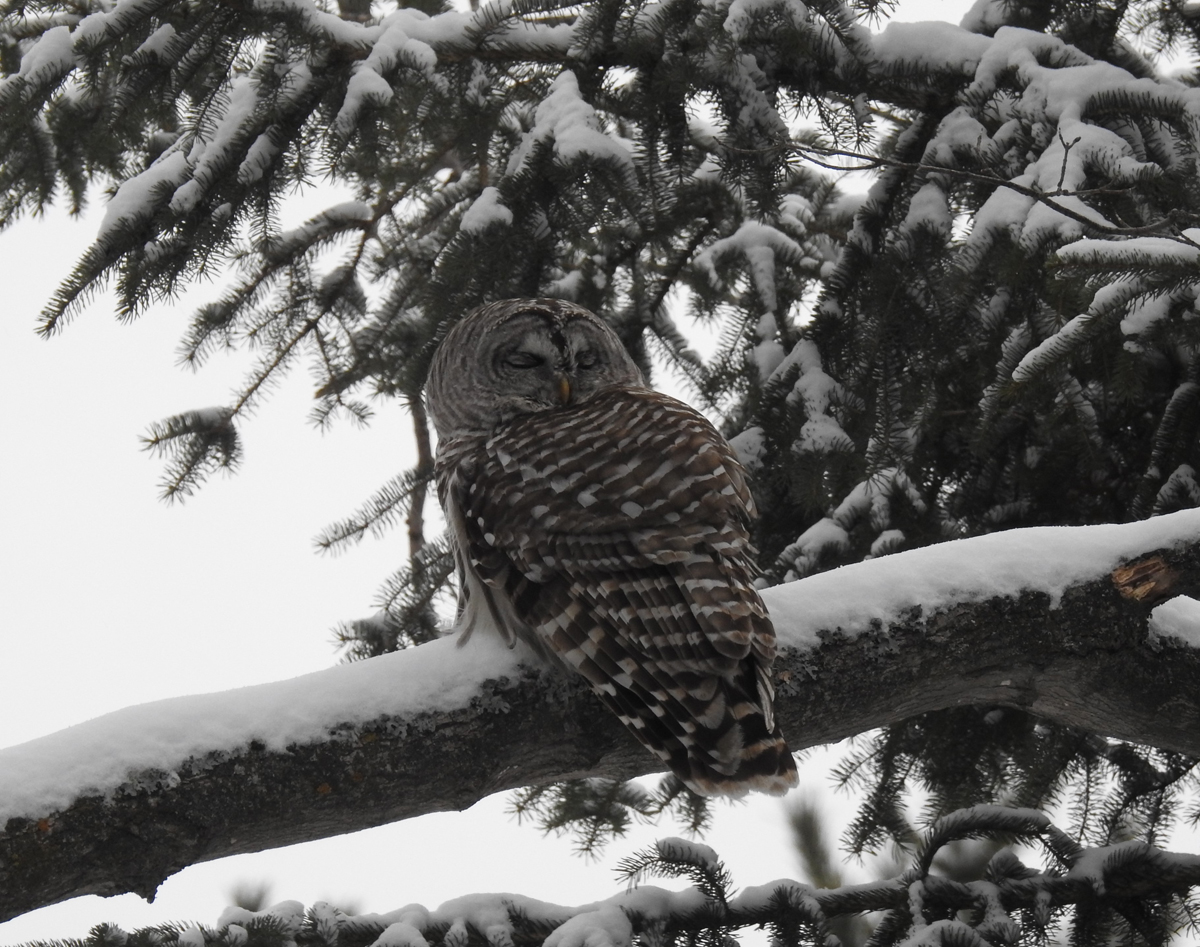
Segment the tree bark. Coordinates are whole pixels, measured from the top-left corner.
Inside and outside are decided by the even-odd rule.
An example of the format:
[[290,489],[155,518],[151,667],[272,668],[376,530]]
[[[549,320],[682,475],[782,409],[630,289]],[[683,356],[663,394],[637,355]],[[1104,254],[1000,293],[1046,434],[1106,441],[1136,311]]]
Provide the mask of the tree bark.
[[[256,743],[187,760],[169,773],[141,772],[103,796],[83,796],[59,811],[8,820],[0,837],[0,920],[78,895],[135,892],[149,899],[167,876],[196,862],[345,833],[432,811],[465,808],[487,794],[520,786],[586,776],[631,777],[661,768],[587,690],[549,672],[524,667],[514,678],[482,681],[470,706],[459,710],[334,727],[327,739],[274,751]],[[1154,605],[1171,595],[1200,587],[1200,539],[1168,549],[1146,548],[1131,567],[1069,586],[1056,607],[1048,594],[1025,592],[944,607],[926,614],[919,608],[885,628],[853,628],[841,622],[812,649],[783,651],[776,663],[777,711],[793,750],[840,739],[929,711],[970,704],[1025,709],[1060,724],[1200,756],[1200,650],[1150,636],[1146,618]]]

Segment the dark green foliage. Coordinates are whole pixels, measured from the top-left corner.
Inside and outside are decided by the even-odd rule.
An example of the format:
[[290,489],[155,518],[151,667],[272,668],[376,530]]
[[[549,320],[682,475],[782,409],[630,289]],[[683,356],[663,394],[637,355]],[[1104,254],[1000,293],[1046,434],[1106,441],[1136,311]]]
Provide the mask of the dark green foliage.
[[834,771],[839,783],[862,790],[864,801],[844,840],[848,850],[859,853],[879,850],[887,842],[909,849],[916,837],[904,805],[915,789],[926,795],[924,818],[930,821],[948,813],[1003,798],[1008,804],[1040,809],[1066,804],[1072,818],[1071,834],[1100,846],[1138,838],[1154,843],[1171,830],[1180,809],[1200,785],[1196,761],[1181,754],[1111,741],[1086,732],[1051,726],[1027,714],[1005,709],[972,707],[921,716],[865,738]]
[[231,422],[232,412],[224,409],[210,409],[183,413],[153,424],[143,441],[147,448],[165,457],[167,461],[163,484],[163,496],[170,500],[190,495],[200,479],[219,469],[234,470],[240,464],[242,449],[237,430]]
[[[817,888],[838,888],[842,886],[841,856],[831,845],[827,837],[828,816],[826,810],[802,794],[798,799],[791,800],[788,810],[795,847],[803,865],[805,881]],[[874,926],[863,914],[846,914],[832,917],[827,920],[830,933],[837,937],[843,947],[857,947],[867,941]],[[883,875],[899,872],[905,866],[894,862]],[[785,942],[793,942],[796,937],[785,932],[775,934]]]
[[672,816],[691,835],[701,834],[711,822],[711,813],[707,800],[691,791],[672,773],[661,778],[654,790],[648,791],[637,783],[597,778],[522,789],[513,794],[510,810],[520,820],[531,820],[546,832],[569,833],[574,837],[578,851],[583,854],[596,855],[610,838],[624,835],[632,818],[654,822],[664,815]]
[[688,939],[689,947],[732,947],[737,943],[731,936],[732,925],[723,922],[730,912],[732,878],[713,850],[705,846],[678,839],[667,839],[657,842],[653,849],[646,850],[622,860],[617,869],[620,877],[633,888],[649,878],[687,879],[703,897],[703,906],[690,916],[695,920],[709,920],[691,933]]
[[448,538],[444,535],[424,545],[412,555],[408,564],[389,577],[381,589],[377,600],[378,612],[374,617],[343,623],[335,632],[337,643],[344,648],[347,660],[368,658],[432,640],[440,636],[442,621],[438,615],[446,613],[450,604],[448,588],[455,570],[454,556]]
[[[115,281],[123,318],[218,266],[236,269],[219,299],[195,313],[181,352],[194,365],[225,345],[254,348],[259,360],[230,406],[160,421],[146,443],[167,456],[166,495],[180,498],[242,457],[236,425],[281,374],[303,360],[314,367],[317,423],[370,417],[372,399],[400,399],[412,412],[421,461],[318,540],[333,549],[405,522],[412,558],[381,589],[376,616],[338,629],[349,657],[365,657],[432,638],[453,594],[448,545],[423,535],[432,449],[420,398],[431,353],[450,324],[477,303],[513,295],[565,296],[605,314],[646,372],[674,372],[725,425],[755,478],[762,570],[775,582],[937,541],[1014,527],[1127,521],[1200,505],[1200,160],[1193,75],[1161,79],[1150,56],[1163,49],[1200,54],[1200,22],[1182,2],[1071,0],[992,3],[962,29],[909,26],[878,39],[865,28],[883,2],[760,3],[522,0],[460,13],[439,6],[353,5],[152,0],[136,3],[13,0],[0,6],[0,227],[58,200],[79,208],[101,188],[114,195],[102,232],[45,310],[43,332],[57,332],[99,286]],[[915,838],[903,805],[914,789],[927,793],[927,819],[1001,798],[1027,806],[1067,805],[1082,839],[1156,841],[1195,785],[1192,760],[1055,728],[1016,712],[983,707],[927,715],[870,738],[842,773],[863,786],[865,805],[848,838],[858,851]],[[523,794],[515,805],[553,830],[579,825],[587,849],[634,818],[673,808],[700,828],[704,810],[688,796],[596,781]],[[280,229],[279,207],[299,184],[330,180],[349,195],[296,229]],[[1146,904],[1102,916],[1148,944],[1174,906]],[[875,171],[868,195],[847,194],[830,168]],[[697,355],[688,313],[717,341],[711,358]],[[901,935],[884,920],[875,942]]]

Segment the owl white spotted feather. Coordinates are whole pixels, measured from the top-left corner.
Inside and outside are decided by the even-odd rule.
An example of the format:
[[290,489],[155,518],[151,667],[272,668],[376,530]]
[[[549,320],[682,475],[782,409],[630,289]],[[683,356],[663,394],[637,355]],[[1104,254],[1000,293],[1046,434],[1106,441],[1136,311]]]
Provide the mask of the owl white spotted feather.
[[522,639],[544,656],[582,674],[598,697],[693,790],[702,794],[781,793],[797,783],[796,766],[774,717],[771,666],[776,652],[773,626],[753,583],[756,572],[747,529],[755,508],[735,453],[706,419],[688,406],[649,388],[614,332],[594,313],[555,299],[522,299],[483,305],[456,323],[435,354],[428,381],[428,406],[439,436],[436,470],[439,495],[455,540],[462,590],[458,627],[464,637],[477,628],[494,628],[511,643]]

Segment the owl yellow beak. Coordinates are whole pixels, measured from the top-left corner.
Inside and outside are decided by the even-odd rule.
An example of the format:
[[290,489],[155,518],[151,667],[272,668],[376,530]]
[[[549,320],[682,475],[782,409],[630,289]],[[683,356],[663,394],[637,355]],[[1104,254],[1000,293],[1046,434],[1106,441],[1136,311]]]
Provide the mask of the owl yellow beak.
[[565,406],[569,403],[571,395],[571,390],[569,378],[565,374],[559,373],[556,376],[557,394],[560,405]]

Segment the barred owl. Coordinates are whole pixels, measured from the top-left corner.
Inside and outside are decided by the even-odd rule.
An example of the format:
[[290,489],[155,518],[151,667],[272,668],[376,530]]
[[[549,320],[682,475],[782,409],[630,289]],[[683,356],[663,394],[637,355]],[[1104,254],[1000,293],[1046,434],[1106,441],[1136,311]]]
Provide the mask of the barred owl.
[[453,327],[435,354],[428,381],[428,406],[439,437],[436,471],[438,491],[455,542],[462,589],[457,626],[464,638],[478,628],[495,629],[512,645],[520,638],[547,659],[582,675],[598,697],[695,792],[738,795],[750,789],[781,794],[797,782],[796,766],[774,717],[771,666],[776,651],[773,626],[753,583],[755,572],[747,528],[754,511],[741,466],[722,436],[694,409],[649,388],[612,329],[591,312],[559,299],[506,300],[477,308]]

